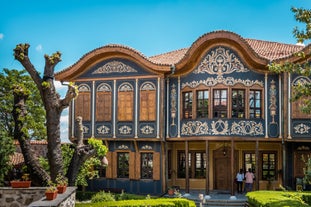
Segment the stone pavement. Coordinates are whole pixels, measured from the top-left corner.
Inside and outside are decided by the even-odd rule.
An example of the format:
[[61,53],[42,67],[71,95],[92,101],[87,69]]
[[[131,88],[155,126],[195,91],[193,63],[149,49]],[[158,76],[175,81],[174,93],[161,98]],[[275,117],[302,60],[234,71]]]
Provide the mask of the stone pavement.
[[[208,207],[217,206],[245,206],[247,199],[245,195],[246,194],[236,194],[232,196],[229,192],[223,191],[210,191],[209,195],[205,195],[205,191],[195,190],[190,190],[190,192],[186,194],[184,190],[180,190],[180,192],[181,196],[188,199],[193,200],[196,202],[197,206],[210,206]],[[166,194],[165,197],[171,197]],[[176,197],[176,194],[175,196],[171,196],[172,197]]]

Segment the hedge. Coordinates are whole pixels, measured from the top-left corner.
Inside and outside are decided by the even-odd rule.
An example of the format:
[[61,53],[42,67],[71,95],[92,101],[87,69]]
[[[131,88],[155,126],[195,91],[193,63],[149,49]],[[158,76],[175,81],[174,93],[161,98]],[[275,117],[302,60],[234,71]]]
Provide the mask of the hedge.
[[282,191],[254,191],[246,194],[248,201],[249,206],[254,207],[287,207],[299,206],[303,207],[306,206],[310,206],[311,196],[311,192],[304,192]]

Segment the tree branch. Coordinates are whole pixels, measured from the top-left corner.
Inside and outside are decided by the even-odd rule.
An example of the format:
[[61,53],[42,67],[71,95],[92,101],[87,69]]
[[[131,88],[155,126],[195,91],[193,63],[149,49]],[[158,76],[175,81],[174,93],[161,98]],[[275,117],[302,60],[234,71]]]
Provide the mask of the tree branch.
[[43,76],[44,82],[47,79],[53,79],[54,77],[54,69],[57,64],[61,61],[61,53],[57,51],[58,52],[54,53],[50,56],[46,54],[44,57],[45,58],[45,62],[44,77]]
[[68,107],[71,101],[78,96],[78,90],[75,85],[71,84],[68,84],[68,89],[65,97],[63,98],[65,99],[60,100],[60,108],[61,110]]
[[31,62],[28,56],[28,49],[30,46],[30,45],[26,43],[27,44],[19,44],[15,47],[14,51],[14,55],[15,59],[19,61],[28,72],[29,73],[36,84],[41,94],[43,93],[41,84],[42,80],[40,76],[40,75]]

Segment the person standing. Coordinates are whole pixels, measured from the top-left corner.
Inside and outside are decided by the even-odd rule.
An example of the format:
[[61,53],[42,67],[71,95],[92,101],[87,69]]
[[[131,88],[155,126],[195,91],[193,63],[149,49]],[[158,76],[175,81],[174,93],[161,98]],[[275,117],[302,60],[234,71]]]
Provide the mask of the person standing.
[[245,186],[246,192],[252,191],[253,186],[253,182],[255,177],[253,173],[251,168],[249,168],[245,175]]
[[243,189],[243,185],[244,175],[243,169],[239,169],[241,170],[237,173],[236,177],[237,185],[237,191],[238,193],[242,193]]

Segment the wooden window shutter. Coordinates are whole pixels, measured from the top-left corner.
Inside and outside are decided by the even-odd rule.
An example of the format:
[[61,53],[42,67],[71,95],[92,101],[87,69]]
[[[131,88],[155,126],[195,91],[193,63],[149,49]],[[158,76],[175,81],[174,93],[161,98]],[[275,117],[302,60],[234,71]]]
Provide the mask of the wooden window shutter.
[[133,92],[131,91],[127,92],[119,92],[118,95],[118,120],[121,121],[132,121],[133,119]]
[[135,179],[135,167],[136,169],[135,160],[135,152],[130,152],[129,163],[129,179]]
[[117,178],[117,152],[112,152],[112,161],[111,159],[112,165],[112,178],[115,178],[113,179]]
[[139,180],[141,176],[141,155],[138,151],[136,154],[136,179]]
[[140,120],[143,121],[154,121],[156,118],[156,91],[152,90],[153,91],[141,91],[140,94]]
[[77,99],[76,98],[75,107],[75,112],[76,110],[75,116],[82,116],[84,122],[85,121],[90,121],[91,113],[91,97],[90,92],[80,92]]
[[106,169],[106,178],[112,178],[112,171],[114,162],[113,164],[112,159],[112,152],[107,152],[106,157],[108,161],[108,165]]
[[96,99],[96,121],[110,121],[111,119],[111,105],[112,107],[111,100],[111,92],[97,92]]
[[160,158],[160,153],[158,152],[154,152],[153,157],[153,179],[156,180],[160,180],[160,171],[161,167]]

